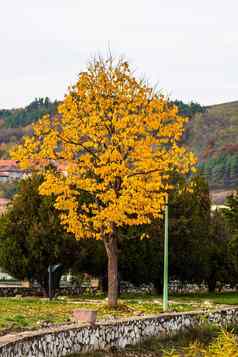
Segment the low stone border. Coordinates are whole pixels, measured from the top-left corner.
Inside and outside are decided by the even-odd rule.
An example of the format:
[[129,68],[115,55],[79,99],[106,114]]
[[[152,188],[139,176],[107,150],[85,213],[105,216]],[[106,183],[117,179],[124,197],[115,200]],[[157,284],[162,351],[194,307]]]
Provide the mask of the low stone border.
[[203,312],[176,313],[164,314],[148,317],[139,317],[119,320],[114,322],[106,323],[99,323],[94,326],[74,324],[59,328],[51,328],[34,331],[29,331],[13,335],[7,335],[0,337],[0,357],[56,357],[65,356],[70,353],[87,352],[97,350],[108,350],[112,348],[123,348],[129,345],[136,344],[150,337],[157,336],[169,336],[179,332],[202,324],[206,321],[209,323],[215,323],[221,325],[234,325],[238,323],[238,307],[232,307],[207,313]]

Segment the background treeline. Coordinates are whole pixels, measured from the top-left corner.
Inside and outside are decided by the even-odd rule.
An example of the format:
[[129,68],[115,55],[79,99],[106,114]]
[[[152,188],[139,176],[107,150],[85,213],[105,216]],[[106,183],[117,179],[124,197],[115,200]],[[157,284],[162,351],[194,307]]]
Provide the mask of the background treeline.
[[57,107],[59,103],[58,101],[52,101],[47,97],[43,98],[37,98],[24,108],[8,109],[0,109],[0,159],[9,159],[9,151],[12,146],[16,144],[21,142],[22,137],[26,135],[31,134],[31,124],[35,122],[39,119],[46,114],[55,115]]
[[[52,101],[47,97],[44,98],[37,98],[24,108],[10,109],[12,110],[4,109],[0,110],[0,118],[4,127],[7,128],[17,128],[26,126],[36,121],[46,114],[55,115],[59,101]],[[180,114],[185,116],[192,117],[196,113],[205,112],[205,108],[199,104],[194,102],[187,104],[178,100],[174,100],[176,101],[171,101],[171,104],[175,104],[179,109]]]
[[34,122],[41,118],[44,114],[49,114],[53,115],[56,111],[58,103],[57,101],[51,102],[49,98],[45,97],[46,98],[37,98],[24,108],[21,108],[9,110],[4,109],[0,111],[0,117],[4,122],[4,126],[7,128],[17,128],[25,126]]
[[[18,192],[13,198],[6,212],[0,219],[0,266],[16,278],[36,281],[41,285],[43,292],[47,292],[48,276],[47,267],[51,264],[63,263],[62,273],[70,270],[76,274],[86,272],[101,279],[102,285],[106,290],[107,282],[106,270],[107,265],[105,253],[102,242],[93,240],[76,241],[73,236],[66,232],[60,224],[59,213],[54,207],[55,197],[39,196],[38,189],[43,177],[35,174],[21,181]],[[227,202],[229,209],[224,212],[215,212],[211,215],[211,208],[208,185],[202,176],[196,176],[189,179],[189,185],[193,190],[188,189],[188,181],[180,177],[173,178],[177,188],[169,195],[169,270],[170,279],[185,282],[206,283],[211,291],[222,286],[227,283],[237,285],[238,259],[238,196],[234,195]],[[164,225],[163,219],[152,221],[150,225],[126,227],[117,231],[119,243],[119,264],[120,278],[136,285],[144,283],[153,283],[155,288],[160,293],[162,289]],[[89,198],[82,192],[80,198],[80,205]]]
[[218,155],[218,156],[207,158],[207,160],[199,164],[199,167],[206,180],[209,181],[210,186],[217,189],[225,187],[227,188],[231,187],[232,188],[238,186],[238,152],[234,151],[230,152],[225,152]]
[[179,113],[184,116],[191,118],[192,117],[197,113],[205,113],[206,111],[206,107],[202,106],[198,103],[197,102],[185,103],[184,102],[179,100],[176,100],[171,102],[179,108]]

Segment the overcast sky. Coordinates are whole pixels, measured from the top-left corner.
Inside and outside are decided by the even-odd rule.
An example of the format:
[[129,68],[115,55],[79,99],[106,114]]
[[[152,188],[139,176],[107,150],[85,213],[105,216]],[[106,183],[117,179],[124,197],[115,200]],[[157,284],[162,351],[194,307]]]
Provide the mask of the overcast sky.
[[238,0],[230,0],[97,0],[0,0],[0,108],[26,105],[36,97],[48,96],[52,99],[62,99],[69,85],[76,82],[78,73],[84,69],[90,57],[99,53],[105,56],[109,47],[113,55],[124,55],[134,67],[138,76],[144,75],[152,85],[158,83],[158,88],[163,89],[170,97],[207,104],[238,100]]

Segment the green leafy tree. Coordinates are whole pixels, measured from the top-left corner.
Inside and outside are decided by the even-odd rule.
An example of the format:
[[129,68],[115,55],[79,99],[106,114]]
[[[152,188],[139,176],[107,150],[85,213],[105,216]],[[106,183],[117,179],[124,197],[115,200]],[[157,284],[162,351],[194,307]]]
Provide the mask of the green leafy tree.
[[231,195],[227,198],[226,203],[227,209],[224,209],[224,215],[229,226],[230,231],[234,237],[235,236],[238,235],[238,191],[235,191],[237,192]]
[[180,114],[185,116],[187,117],[191,117],[196,113],[204,113],[206,110],[206,108],[198,103],[192,102],[188,104],[183,102],[184,101],[178,100],[176,100],[172,103],[174,104],[178,107],[179,111]]
[[187,183],[183,178],[179,178],[178,188],[170,198],[169,202],[169,212],[170,222],[169,227],[170,273],[170,277],[181,281],[200,282],[204,280],[208,267],[207,249],[209,242],[210,205],[209,190],[206,182],[201,176],[197,176],[191,179],[190,184],[193,190],[187,189]]
[[[174,178],[177,189],[170,195],[169,202],[169,259],[170,279],[179,280],[182,282],[196,282],[194,283],[206,282],[210,291],[214,291],[218,283],[222,284],[234,282],[234,269],[229,251],[230,237],[222,212],[214,212],[212,217],[210,211],[210,204],[209,191],[207,183],[202,176],[198,175],[190,179],[189,185],[193,190],[188,189],[188,183],[183,177],[178,177]],[[153,283],[157,292],[162,293],[163,275],[163,253],[164,231],[163,220],[154,220],[148,225],[125,227],[119,234],[124,237],[119,243],[120,256],[119,263],[120,279],[129,281],[138,287],[143,283]],[[103,269],[100,265],[93,265],[100,270],[94,274],[99,276]],[[143,235],[145,239],[140,239]],[[147,235],[150,239],[146,239]],[[92,257],[92,262],[95,257]]]
[[229,231],[231,235],[231,238],[229,242],[229,255],[231,260],[233,264],[234,272],[236,276],[235,278],[237,277],[238,271],[238,191],[236,191],[237,192],[227,198],[226,205],[229,207],[223,211],[227,222]]
[[40,285],[45,294],[48,290],[48,268],[49,264],[53,264],[62,263],[65,271],[73,267],[76,260],[79,268],[81,259],[79,243],[70,235],[65,232],[59,221],[58,214],[54,206],[54,196],[44,197],[38,194],[38,190],[39,186],[42,182],[42,176],[34,174],[32,176],[21,181],[19,191],[14,197],[8,210],[1,218],[0,223],[0,266],[6,271],[18,279],[27,279],[30,281],[37,281]]
[[231,258],[229,249],[230,239],[231,238],[225,221],[223,213],[220,211],[216,210],[211,217],[209,233],[209,244],[207,252],[209,259],[208,264],[209,270],[208,268],[206,280],[210,292],[216,291],[215,290],[219,281],[221,287],[226,283],[233,283],[234,273],[234,269]]
[[25,108],[21,108],[10,110],[0,110],[0,116],[4,121],[5,127],[10,128],[15,128],[28,125],[36,121],[44,115],[48,114],[52,115],[55,114],[58,103],[57,101],[51,102],[48,97],[44,98],[37,98],[27,106]]
[[[210,230],[210,202],[208,185],[204,179],[200,175],[191,178],[189,183],[182,177],[174,177],[174,183],[176,188],[169,198],[169,273],[170,279],[180,280],[182,282],[201,282],[208,279],[210,266],[210,238],[209,234]],[[162,293],[163,273],[163,259],[164,225],[163,220],[154,220],[148,225],[136,226],[125,229],[125,233],[126,237],[120,245],[120,257],[119,266],[121,278],[130,281],[136,285],[152,282],[157,292]],[[151,238],[141,240],[140,237],[143,236]]]
[[119,247],[120,251],[119,270],[121,279],[129,281],[135,285],[138,286],[144,283],[153,283],[156,291],[160,293],[162,289],[163,271],[163,225],[162,221],[157,219],[152,221],[150,225],[135,226],[129,227],[126,231],[126,239],[121,241]]

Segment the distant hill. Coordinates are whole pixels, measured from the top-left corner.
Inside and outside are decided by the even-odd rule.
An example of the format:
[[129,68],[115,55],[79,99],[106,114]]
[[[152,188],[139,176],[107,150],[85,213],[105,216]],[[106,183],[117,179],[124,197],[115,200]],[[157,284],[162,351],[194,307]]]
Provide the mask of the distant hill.
[[46,114],[55,115],[57,107],[59,103],[58,101],[52,101],[47,97],[44,98],[37,98],[28,105],[22,108],[6,109],[0,109],[0,159],[6,159],[9,157],[8,152],[11,147],[20,141],[23,136],[31,132],[31,124],[35,122],[39,119]]
[[[16,144],[20,142],[22,137],[27,134],[30,134],[31,130],[31,124],[35,122],[39,119],[46,114],[54,115],[60,102],[58,101],[52,101],[47,97],[43,98],[37,98],[28,105],[22,108],[4,109],[0,109],[0,159],[5,159],[9,158],[8,152],[11,147]],[[178,107],[181,114],[187,116],[192,117],[196,113],[203,112],[204,108],[197,103],[192,102],[188,104],[184,103],[181,101],[175,101],[170,104],[176,104]]]
[[44,115],[47,114],[51,114],[51,115],[55,114],[59,102],[57,101],[52,102],[48,97],[43,98],[34,98],[36,99],[24,108],[19,108],[8,110],[10,109],[0,109],[0,118],[4,127],[9,128],[16,128],[25,126],[32,123],[36,121]]
[[186,135],[186,143],[197,155],[199,159],[199,166],[207,179],[211,189],[231,188],[238,187],[238,101],[206,107],[204,112],[195,114],[190,121]]
[[[178,105],[180,114],[190,117],[184,137],[184,144],[197,154],[199,161],[198,165],[201,171],[208,181],[211,189],[219,192],[213,197],[219,197],[219,202],[224,195],[222,192],[229,192],[238,186],[238,101],[205,107],[193,102],[187,104],[181,101],[177,100],[170,103]],[[21,141],[22,136],[31,132],[31,124],[47,113],[53,116],[56,112],[58,101],[53,101],[47,98],[37,98],[25,108],[10,109],[0,109],[0,159],[8,158],[8,151],[11,146]]]

